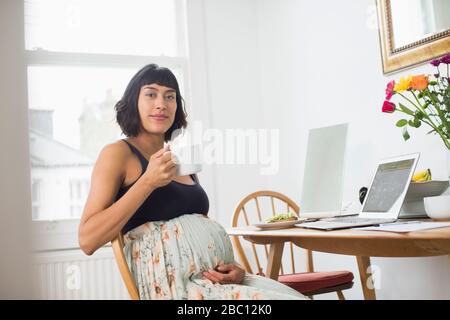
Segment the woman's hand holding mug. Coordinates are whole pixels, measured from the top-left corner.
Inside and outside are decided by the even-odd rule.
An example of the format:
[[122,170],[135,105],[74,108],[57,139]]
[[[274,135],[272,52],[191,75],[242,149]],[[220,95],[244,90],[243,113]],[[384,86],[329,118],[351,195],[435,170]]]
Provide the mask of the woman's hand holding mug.
[[161,149],[151,156],[146,170],[143,176],[145,177],[147,183],[153,188],[157,188],[162,187],[170,183],[176,175],[177,169],[176,163],[174,159],[170,150],[170,146],[166,145],[165,147]]

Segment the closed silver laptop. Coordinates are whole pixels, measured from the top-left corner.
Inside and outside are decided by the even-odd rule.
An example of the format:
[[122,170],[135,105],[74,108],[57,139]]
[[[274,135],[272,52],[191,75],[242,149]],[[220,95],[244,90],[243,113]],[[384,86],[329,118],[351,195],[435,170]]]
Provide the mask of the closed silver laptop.
[[325,127],[314,128],[309,131],[306,156],[304,169],[302,193],[300,200],[301,210],[301,216],[305,218],[316,218],[331,217],[341,215],[344,174],[345,160],[348,130],[348,123],[334,125]]

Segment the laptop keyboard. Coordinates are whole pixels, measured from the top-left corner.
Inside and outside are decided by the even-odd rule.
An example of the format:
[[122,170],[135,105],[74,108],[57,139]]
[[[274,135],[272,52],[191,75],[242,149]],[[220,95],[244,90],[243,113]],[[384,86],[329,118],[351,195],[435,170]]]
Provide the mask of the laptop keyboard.
[[394,222],[396,219],[383,219],[371,218],[349,217],[336,217],[334,218],[330,218],[324,219],[314,222],[306,222],[296,225],[298,226],[308,228],[326,230],[340,229],[356,227],[364,226],[377,225],[384,223]]
[[356,224],[363,223],[374,223],[378,222],[380,223],[388,221],[390,221],[393,219],[383,219],[369,218],[349,217],[339,217],[341,218],[337,218],[323,219],[324,222],[332,222]]

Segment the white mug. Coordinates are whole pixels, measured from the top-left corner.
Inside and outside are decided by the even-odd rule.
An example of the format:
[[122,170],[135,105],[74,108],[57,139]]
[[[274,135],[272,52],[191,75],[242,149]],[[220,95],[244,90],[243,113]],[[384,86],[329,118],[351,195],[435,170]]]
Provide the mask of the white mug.
[[184,176],[198,173],[202,170],[201,151],[200,145],[188,145],[190,146],[176,147],[171,147],[171,151],[175,161],[177,165],[177,169],[176,176]]

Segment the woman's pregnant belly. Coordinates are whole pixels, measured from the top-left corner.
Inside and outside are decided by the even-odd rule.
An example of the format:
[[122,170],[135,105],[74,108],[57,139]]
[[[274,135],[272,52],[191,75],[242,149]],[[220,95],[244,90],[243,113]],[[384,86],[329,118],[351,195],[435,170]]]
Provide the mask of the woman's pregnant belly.
[[223,263],[234,263],[234,258],[232,244],[224,228],[219,223],[200,214],[188,214],[167,221],[149,222],[132,230],[125,235],[125,249],[129,254],[133,273],[139,273],[135,276],[148,278],[147,281],[162,281],[154,278],[166,275],[173,280],[202,278],[202,272],[214,268]]

